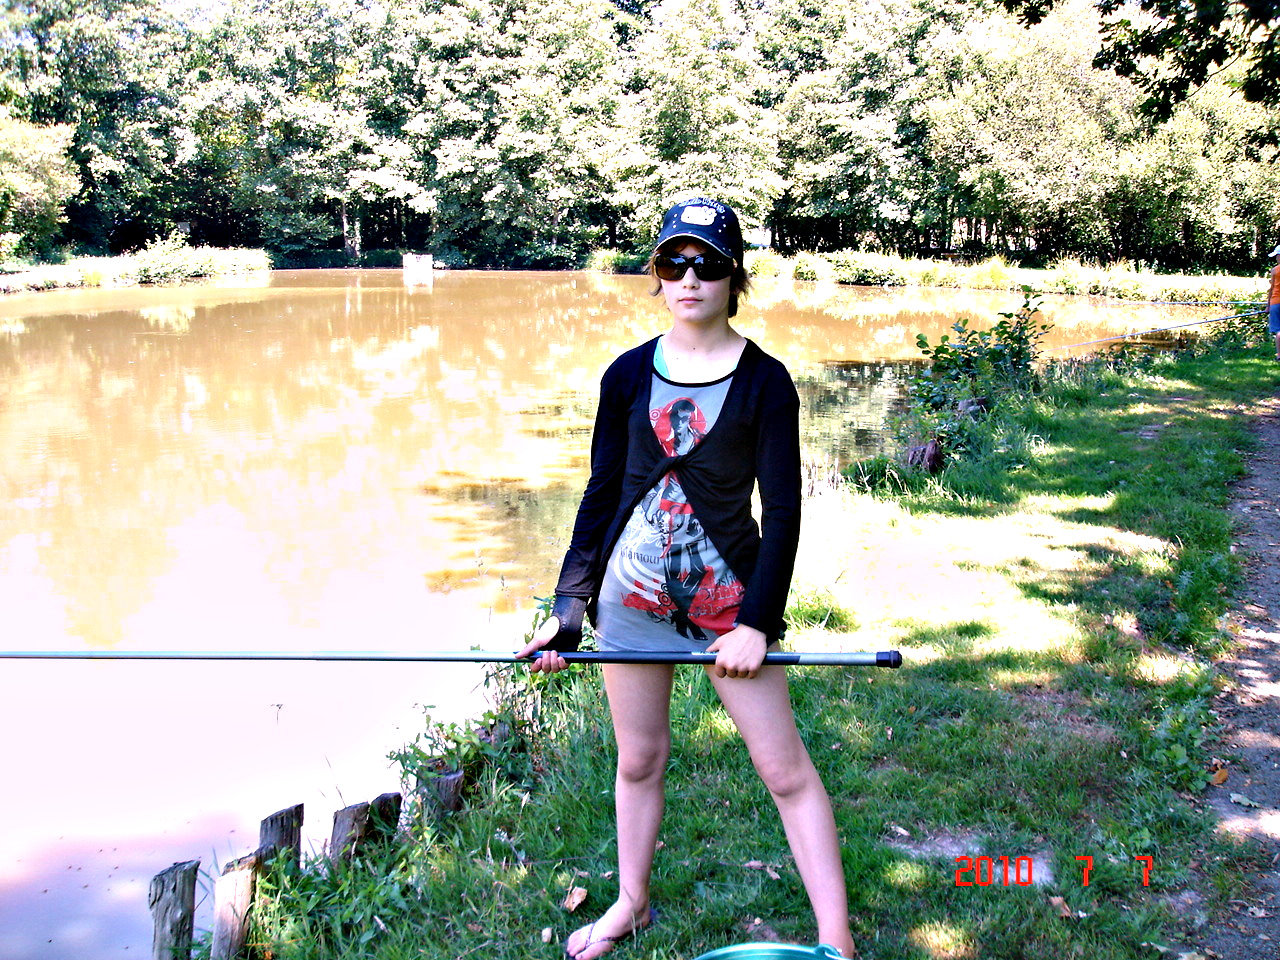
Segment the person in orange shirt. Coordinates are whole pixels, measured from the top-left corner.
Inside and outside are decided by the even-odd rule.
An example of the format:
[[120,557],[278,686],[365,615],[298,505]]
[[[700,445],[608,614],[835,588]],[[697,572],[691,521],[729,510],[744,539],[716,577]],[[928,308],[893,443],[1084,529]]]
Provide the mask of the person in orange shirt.
[[1268,254],[1276,260],[1276,266],[1272,268],[1268,301],[1268,327],[1270,334],[1274,337],[1276,349],[1276,360],[1280,362],[1280,243]]

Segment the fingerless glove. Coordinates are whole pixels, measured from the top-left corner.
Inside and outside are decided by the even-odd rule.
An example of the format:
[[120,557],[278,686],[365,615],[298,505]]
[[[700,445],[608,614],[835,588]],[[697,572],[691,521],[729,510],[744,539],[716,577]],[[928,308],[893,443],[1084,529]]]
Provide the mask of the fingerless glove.
[[551,609],[551,614],[559,620],[559,628],[557,634],[546,644],[545,648],[562,652],[576,651],[580,645],[582,634],[582,624],[587,604],[586,600],[581,598],[557,595]]

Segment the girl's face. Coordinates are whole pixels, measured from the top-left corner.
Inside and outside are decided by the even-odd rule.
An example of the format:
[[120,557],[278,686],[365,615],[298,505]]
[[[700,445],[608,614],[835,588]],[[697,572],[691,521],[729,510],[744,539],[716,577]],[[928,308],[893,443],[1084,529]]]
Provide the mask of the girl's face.
[[[694,269],[688,268],[681,279],[673,281],[661,280],[662,290],[668,307],[675,321],[695,324],[699,326],[728,321],[728,308],[732,281],[730,277],[715,281],[698,280]],[[704,244],[689,240],[677,248],[664,250],[665,254],[692,257],[711,252]]]

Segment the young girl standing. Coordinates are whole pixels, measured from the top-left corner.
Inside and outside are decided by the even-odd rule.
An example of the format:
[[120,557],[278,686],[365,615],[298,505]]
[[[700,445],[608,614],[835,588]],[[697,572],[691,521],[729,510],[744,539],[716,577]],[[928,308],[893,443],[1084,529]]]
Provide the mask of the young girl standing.
[[[547,650],[532,669],[556,672],[568,664],[554,652],[576,649],[584,613],[590,613],[601,650],[704,650],[718,655],[707,673],[775,803],[816,919],[818,939],[852,957],[845,884],[834,820],[827,793],[797,732],[783,666],[763,666],[763,657],[779,642],[798,538],[801,500],[797,394],[786,368],[729,324],[748,285],[740,226],[732,208],[713,200],[697,198],[679,202],[666,213],[648,269],[672,316],[668,332],[617,357],[603,376],[591,448],[591,472],[556,589],[552,614],[521,655]],[[597,920],[569,935],[565,952],[574,960],[594,960],[651,923],[650,876],[664,803],[664,772],[670,749],[669,707],[674,667],[660,664],[606,664],[602,668],[618,752],[615,792],[619,890],[617,899]],[[762,510],[760,526],[752,516],[751,496],[758,483]]]

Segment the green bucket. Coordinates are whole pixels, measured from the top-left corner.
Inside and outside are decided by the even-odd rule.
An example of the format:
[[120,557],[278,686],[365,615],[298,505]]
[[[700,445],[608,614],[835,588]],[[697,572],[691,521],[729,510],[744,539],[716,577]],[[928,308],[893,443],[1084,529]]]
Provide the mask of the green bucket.
[[735,945],[718,949],[700,956],[695,960],[842,960],[841,954],[832,947],[825,945],[810,947],[796,945],[761,942]]

